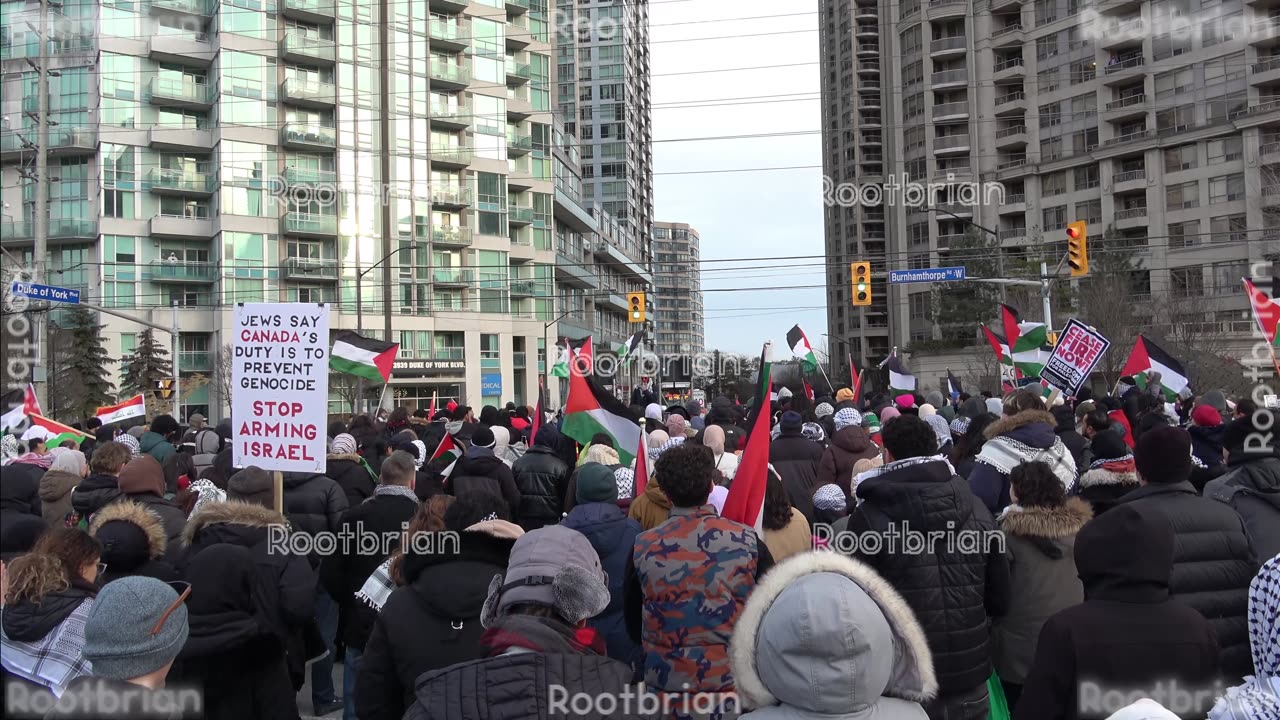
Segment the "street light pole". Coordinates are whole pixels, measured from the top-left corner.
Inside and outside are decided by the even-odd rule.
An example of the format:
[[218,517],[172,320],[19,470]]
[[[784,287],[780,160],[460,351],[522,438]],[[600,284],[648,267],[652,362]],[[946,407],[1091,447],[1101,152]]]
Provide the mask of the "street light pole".
[[551,363],[550,358],[550,343],[547,344],[549,328],[571,313],[571,311],[566,311],[554,319],[545,323],[544,324],[543,338],[544,342],[544,352],[545,356],[543,364],[543,387],[549,389],[549,372]]
[[[362,280],[365,275],[375,269],[400,252],[411,249],[411,247],[405,246],[394,250],[387,254],[374,264],[357,274],[356,279],[357,327],[357,334],[363,334],[363,303]],[[391,318],[388,301],[388,297],[384,292],[384,308],[386,340],[390,341],[391,329]],[[362,409],[364,405],[364,378],[359,378],[357,382],[357,396]]]

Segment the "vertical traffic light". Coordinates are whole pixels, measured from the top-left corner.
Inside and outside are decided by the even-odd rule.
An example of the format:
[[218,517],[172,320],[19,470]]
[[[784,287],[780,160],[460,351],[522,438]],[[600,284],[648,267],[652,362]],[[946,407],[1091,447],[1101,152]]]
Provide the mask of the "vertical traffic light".
[[1067,229],[1068,241],[1068,263],[1071,269],[1071,277],[1076,278],[1087,276],[1089,272],[1088,243],[1088,232],[1087,221],[1078,221],[1069,224]]
[[859,261],[851,264],[852,287],[852,306],[870,306],[872,302],[871,275],[871,263],[864,261]]
[[631,323],[641,323],[645,322],[646,316],[646,294],[641,292],[628,293],[629,317]]

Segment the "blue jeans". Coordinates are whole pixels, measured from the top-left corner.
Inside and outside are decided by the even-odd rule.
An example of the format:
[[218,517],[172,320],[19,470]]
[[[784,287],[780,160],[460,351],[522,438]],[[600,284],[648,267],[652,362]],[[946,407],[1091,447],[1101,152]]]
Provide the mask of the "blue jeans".
[[312,663],[310,669],[311,687],[313,706],[335,702],[335,690],[332,677],[334,661],[335,640],[338,622],[338,606],[322,588],[317,587],[315,607],[315,620],[328,652],[326,656]]
[[356,711],[356,687],[362,652],[358,649],[348,645],[345,650],[343,674],[343,695],[344,707],[343,720],[357,720]]

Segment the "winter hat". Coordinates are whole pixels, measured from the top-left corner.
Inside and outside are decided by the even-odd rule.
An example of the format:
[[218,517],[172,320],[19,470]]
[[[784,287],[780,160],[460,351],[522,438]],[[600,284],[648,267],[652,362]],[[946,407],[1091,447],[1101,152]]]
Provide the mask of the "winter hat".
[[651,459],[655,460],[668,450],[684,443],[687,438],[682,435],[671,438],[654,451],[651,447],[650,454]]
[[139,441],[136,436],[128,433],[119,436],[116,441],[126,446],[130,451],[133,458],[138,458],[141,454],[141,450]]
[[836,400],[837,404],[847,402],[855,402],[855,396],[852,390],[848,388],[841,388],[836,395]]
[[356,454],[358,450],[357,442],[351,434],[345,433],[341,433],[334,437],[331,449],[332,454]]
[[996,398],[988,398],[986,401],[986,406],[987,412],[998,417],[1002,416],[1004,411],[1003,406],[1003,400]]
[[1169,710],[1154,700],[1148,698],[1144,698],[1132,704],[1125,707],[1110,715],[1106,720],[1179,720],[1179,716]]
[[618,492],[617,481],[612,470],[604,465],[593,462],[588,462],[579,467],[577,472],[576,501],[579,504],[598,502],[612,503],[618,501]]
[[671,414],[668,418],[666,426],[671,436],[685,435],[687,427],[687,421],[683,416],[676,414]]
[[796,430],[801,428],[803,424],[803,418],[798,412],[792,411],[787,411],[783,413],[780,422],[781,429]]
[[971,420],[969,417],[962,416],[958,416],[948,425],[953,436],[962,436],[967,433]]
[[813,442],[822,443],[826,440],[825,432],[820,424],[807,422],[802,425],[801,433],[804,438]]
[[709,495],[708,503],[715,507],[717,514],[722,514],[725,502],[728,495],[728,488],[720,485],[714,485]]
[[871,434],[875,434],[880,432],[882,421],[875,413],[867,413],[862,416],[862,421],[861,425],[868,429]]
[[895,405],[900,409],[904,409],[915,408],[915,400],[913,395],[909,394],[902,394],[895,399]]
[[173,587],[157,579],[140,576],[129,576],[110,582],[98,593],[85,623],[83,657],[92,664],[93,676],[115,680],[127,680],[144,676],[162,669],[172,662],[183,648],[188,636],[188,614],[183,599]]
[[704,408],[702,401],[694,399],[685,405],[686,411],[692,417],[702,415]]
[[886,424],[892,420],[901,416],[899,410],[892,406],[887,406],[881,410],[879,417],[882,425]]
[[865,458],[857,460],[853,467],[853,473],[854,477],[866,472],[883,466],[883,458],[880,454],[872,458]]
[[944,406],[944,398],[941,392],[936,390],[934,390],[927,393],[925,397],[926,403],[935,407],[936,408]]
[[618,467],[613,470],[613,475],[617,489],[617,500],[629,500],[634,498],[634,469],[627,467]]
[[661,422],[663,413],[662,408],[658,403],[652,403],[645,407],[645,418]]
[[939,448],[952,441],[950,428],[945,418],[940,415],[934,414],[923,418],[926,423],[932,428],[935,434]]
[[262,468],[255,466],[250,466],[238,471],[229,478],[227,486],[228,499],[238,500],[268,508],[274,508],[274,488],[271,474]]
[[847,509],[847,500],[844,491],[838,486],[834,484],[827,484],[818,488],[813,497],[813,502],[815,509],[827,511],[842,512]]
[[836,433],[850,426],[860,426],[862,422],[862,416],[854,408],[844,408],[834,414],[834,422]]
[[59,447],[51,450],[49,454],[53,455],[53,460],[49,470],[71,473],[78,476],[83,474],[86,466],[86,460],[82,451]]
[[1208,405],[1201,405],[1196,407],[1192,414],[1192,420],[1195,425],[1199,426],[1216,427],[1222,425],[1222,417],[1218,410]]
[[473,447],[488,448],[493,448],[497,442],[493,430],[486,426],[480,426],[475,429],[470,442]]
[[149,455],[143,455],[128,462],[120,472],[118,478],[118,486],[123,493],[130,495],[144,493],[151,493],[162,497],[167,492],[163,467],[155,458]]
[[938,414],[936,408],[933,404],[925,403],[919,407],[919,416],[923,418]]
[[782,400],[792,398],[793,394],[791,390],[785,387],[784,387],[777,391],[778,400]]
[[159,517],[140,504],[126,501],[112,503],[93,515],[90,532],[102,545],[101,561],[114,570],[129,573],[142,565],[150,558],[159,558],[163,556],[167,547],[167,538]]
[[505,574],[495,576],[489,587],[488,596],[482,608],[481,622],[484,627],[490,627],[513,605],[528,603],[551,607],[564,620],[573,625],[604,612],[610,601],[607,575],[602,567],[597,552],[582,533],[559,525],[552,525],[531,531],[520,537],[512,546]]
[[835,412],[834,408],[830,403],[822,402],[815,409],[815,416],[820,419],[834,414]]
[[1111,461],[1122,459],[1130,456],[1131,450],[1125,441],[1122,435],[1110,432],[1100,432],[1095,435],[1090,444],[1095,462],[1104,460]]
[[43,534],[48,528],[42,517],[21,513],[13,513],[0,524],[0,558],[7,562],[16,557],[30,552]]
[[1135,453],[1135,461],[1138,472],[1147,483],[1164,484],[1180,483],[1188,480],[1192,469],[1190,435],[1184,430],[1170,426],[1158,426],[1143,433],[1138,441]]
[[1227,412],[1228,408],[1228,404],[1226,396],[1224,392],[1220,390],[1210,390],[1205,393],[1202,399],[1202,403],[1211,407],[1223,414]]
[[414,440],[409,443],[417,449],[417,453],[415,457],[415,467],[417,470],[421,470],[427,458],[427,452],[425,444],[420,440]]

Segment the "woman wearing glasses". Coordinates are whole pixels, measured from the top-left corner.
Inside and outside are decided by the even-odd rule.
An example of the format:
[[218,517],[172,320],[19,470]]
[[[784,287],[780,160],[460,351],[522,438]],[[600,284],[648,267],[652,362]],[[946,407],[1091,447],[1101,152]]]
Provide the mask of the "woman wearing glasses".
[[90,672],[89,664],[83,657],[85,624],[98,591],[97,580],[100,573],[101,544],[86,532],[72,528],[60,528],[46,533],[31,552],[14,560],[8,567],[0,635],[0,655],[6,692],[12,682],[25,685],[28,690],[47,689],[60,696],[71,681]]

